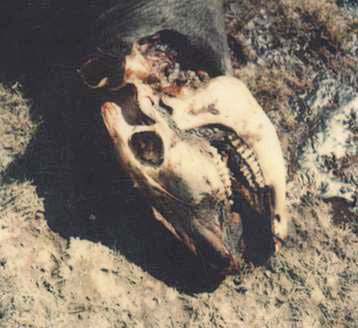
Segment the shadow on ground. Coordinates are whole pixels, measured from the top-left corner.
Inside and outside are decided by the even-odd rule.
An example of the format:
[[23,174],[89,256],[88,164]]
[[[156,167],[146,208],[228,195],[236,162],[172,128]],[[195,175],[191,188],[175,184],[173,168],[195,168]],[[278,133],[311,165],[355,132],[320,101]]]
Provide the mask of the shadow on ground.
[[121,171],[115,159],[105,130],[100,119],[99,110],[100,98],[94,93],[89,93],[82,85],[76,71],[76,64],[81,55],[81,34],[67,36],[72,22],[66,21],[67,30],[60,33],[54,28],[55,22],[30,29],[28,24],[9,24],[0,28],[0,43],[7,45],[1,55],[0,72],[1,82],[8,86],[20,81],[25,95],[31,102],[31,115],[33,120],[41,123],[24,155],[14,161],[5,173],[5,182],[31,180],[36,186],[39,197],[43,198],[45,206],[45,217],[50,228],[64,238],[78,237],[100,243],[120,253],[156,278],[188,294],[213,290],[218,286],[220,280],[204,266],[204,260],[193,256],[158,223],[153,219],[150,209],[141,196],[133,188],[131,181]]

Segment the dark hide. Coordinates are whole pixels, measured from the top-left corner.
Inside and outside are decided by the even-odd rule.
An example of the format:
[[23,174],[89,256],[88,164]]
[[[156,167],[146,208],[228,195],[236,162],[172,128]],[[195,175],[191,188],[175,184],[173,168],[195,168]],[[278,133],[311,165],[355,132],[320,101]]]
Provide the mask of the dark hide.
[[190,61],[192,66],[199,65],[213,75],[221,75],[231,70],[228,47],[224,27],[224,18],[222,10],[222,2],[218,0],[133,0],[131,1],[113,1],[114,6],[99,16],[94,29],[92,39],[95,44],[108,51],[120,53],[125,45],[130,45],[139,39],[156,33],[160,31],[167,31],[164,39],[177,47]]
[[[38,194],[44,201],[46,221],[51,230],[68,240],[72,237],[98,242],[124,255],[127,259],[167,284],[188,293],[213,290],[221,279],[209,266],[204,256],[194,256],[159,223],[152,216],[151,207],[133,187],[127,175],[119,168],[99,114],[102,90],[87,90],[76,71],[84,58],[100,47],[110,53],[121,54],[137,36],[145,36],[164,28],[175,30],[175,22],[184,22],[177,32],[178,38],[186,45],[193,44],[196,48],[196,61],[208,55],[207,67],[216,74],[228,71],[227,48],[219,2],[195,0],[191,1],[175,1],[87,0],[0,0],[0,82],[9,87],[21,84],[21,90],[27,99],[31,100],[30,115],[35,122],[41,121],[39,128],[23,155],[14,160],[4,173],[4,183],[16,181],[32,181]],[[145,19],[140,4],[149,12],[148,3],[156,14]],[[144,21],[148,30],[134,31]],[[126,6],[128,16],[121,15],[118,9]],[[95,213],[96,221],[88,220],[90,213]],[[124,26],[120,19],[125,19],[132,25]],[[154,21],[160,22],[155,26],[150,24]],[[172,9],[175,14],[167,15]],[[210,248],[204,254],[210,255]],[[123,40],[115,43],[122,36]]]
[[45,57],[43,44],[57,51],[60,46],[62,53],[66,51],[74,54],[74,49],[79,59],[92,53],[99,48],[106,53],[118,56],[127,54],[133,42],[161,31],[170,31],[164,35],[168,41],[173,43],[188,58],[191,65],[198,66],[215,76],[227,73],[231,71],[228,46],[224,26],[224,19],[221,0],[78,0],[74,1],[58,0],[3,0],[0,5],[0,38],[5,40],[11,29],[11,37],[34,44],[34,48],[39,51],[33,58]]

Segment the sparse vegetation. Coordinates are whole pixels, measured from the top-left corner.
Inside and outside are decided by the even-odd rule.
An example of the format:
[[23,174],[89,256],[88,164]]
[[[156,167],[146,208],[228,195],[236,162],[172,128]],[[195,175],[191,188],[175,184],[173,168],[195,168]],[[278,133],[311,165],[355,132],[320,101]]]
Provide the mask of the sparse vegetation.
[[[345,157],[333,156],[335,149],[329,149],[330,157],[313,151],[321,141],[316,134],[323,133],[326,139],[332,137],[324,129],[340,108],[358,96],[357,61],[351,54],[358,47],[351,34],[357,23],[332,0],[313,0],[247,1],[226,2],[227,23],[235,67],[235,74],[246,82],[278,129],[289,167],[288,196],[292,223],[290,237],[282,251],[267,266],[254,268],[247,264],[239,275],[218,282],[212,280],[197,259],[193,257],[150,217],[148,209],[127,178],[120,173],[98,116],[97,105],[92,98],[79,97],[82,91],[76,84],[76,77],[63,73],[58,69],[46,73],[46,78],[39,82],[29,79],[32,88],[9,87],[6,78],[0,86],[0,327],[64,327],[352,327],[357,327],[358,288],[357,203],[348,199],[349,192],[341,193],[340,187],[357,189],[357,167],[352,144],[343,142]],[[346,117],[345,130],[356,133],[356,118],[353,114]],[[337,195],[324,198],[332,179],[338,184]],[[320,158],[306,156],[310,151]],[[323,176],[326,184],[319,183]]]

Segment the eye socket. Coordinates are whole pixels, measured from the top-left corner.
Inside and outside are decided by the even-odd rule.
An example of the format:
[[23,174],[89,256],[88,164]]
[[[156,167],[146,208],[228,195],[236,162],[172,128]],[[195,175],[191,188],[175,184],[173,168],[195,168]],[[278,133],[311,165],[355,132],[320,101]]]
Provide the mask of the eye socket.
[[118,93],[113,96],[113,101],[119,104],[122,110],[122,114],[127,123],[128,124],[133,126],[138,125],[153,125],[155,122],[141,111],[138,101],[138,95],[136,86],[133,84],[127,84],[126,86],[122,87]]
[[159,135],[154,132],[150,132],[146,131],[147,132],[139,132],[134,134],[131,139],[129,143],[130,147],[134,154],[136,158],[144,164],[152,166],[159,166],[163,163],[164,159],[164,148],[162,140]]
[[124,61],[119,61],[117,57],[113,57],[113,56],[102,53],[97,53],[92,55],[83,63],[78,71],[85,84],[91,88],[102,88],[104,87],[109,88],[117,86],[121,84],[123,79],[124,71]]

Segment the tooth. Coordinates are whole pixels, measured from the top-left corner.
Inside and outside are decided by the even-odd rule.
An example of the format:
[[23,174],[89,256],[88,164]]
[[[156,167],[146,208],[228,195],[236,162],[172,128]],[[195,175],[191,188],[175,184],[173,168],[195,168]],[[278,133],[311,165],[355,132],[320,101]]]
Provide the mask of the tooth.
[[228,137],[231,142],[232,145],[236,147],[237,145],[238,147],[239,142],[238,138],[236,136],[230,135],[228,136],[230,137]]
[[241,143],[240,143],[238,147],[236,149],[238,153],[240,156],[240,157],[244,158],[243,154],[245,153],[246,149]]
[[246,167],[241,171],[242,173],[245,177],[249,177],[250,175],[250,173]]
[[242,151],[240,155],[242,156],[242,159],[243,157],[246,161],[248,157],[248,156],[250,153],[246,148],[243,152]]
[[253,152],[251,151],[249,151],[249,153],[246,158],[247,161],[255,161],[255,157]]
[[248,181],[251,187],[255,188],[264,186],[264,182],[261,169],[259,164],[253,151],[244,144],[239,138],[235,138],[231,143],[235,147],[236,151],[244,161],[248,167],[241,167],[241,171],[244,176]]
[[257,162],[251,162],[253,163],[248,163],[250,167],[254,173],[254,174],[259,173],[259,169],[260,170],[258,165]]
[[257,181],[258,184],[260,188],[264,188],[264,185],[265,187],[264,181],[261,176],[260,176]]
[[238,140],[234,140],[232,143],[233,145],[240,154],[244,149],[242,146],[241,142]]
[[212,147],[212,149],[211,153],[215,161],[218,168],[220,177],[223,185],[223,190],[219,191],[219,193],[223,198],[230,197],[232,192],[231,189],[231,185],[230,172],[224,161],[219,153],[216,148]]

